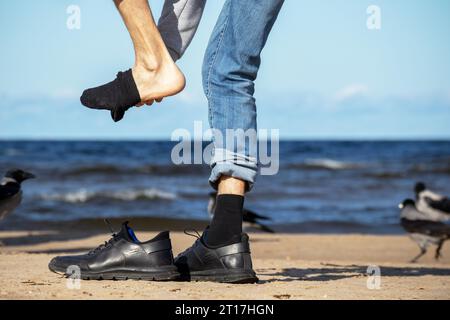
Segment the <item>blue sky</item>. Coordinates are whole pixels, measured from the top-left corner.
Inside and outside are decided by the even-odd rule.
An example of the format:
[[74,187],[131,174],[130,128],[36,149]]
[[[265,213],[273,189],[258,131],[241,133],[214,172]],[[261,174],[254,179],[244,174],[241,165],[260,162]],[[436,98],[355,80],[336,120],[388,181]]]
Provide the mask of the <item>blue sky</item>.
[[[259,128],[280,129],[281,138],[315,139],[435,138],[450,138],[450,0],[423,1],[419,0],[287,0],[263,53],[263,62],[256,84]],[[194,120],[203,120],[207,127],[207,105],[201,87],[201,63],[206,44],[222,5],[223,0],[209,0],[199,31],[187,53],[179,63],[187,78],[187,88],[183,93],[151,108],[132,109],[121,123],[114,124],[107,113],[85,109],[78,101],[83,89],[110,81],[117,71],[129,68],[134,63],[131,41],[111,0],[39,0],[0,1],[0,35],[2,46],[0,65],[0,138],[67,139],[169,139],[174,128],[192,129]],[[382,30],[368,30],[366,26],[366,9],[371,4],[381,7]],[[68,30],[66,8],[73,3],[81,8],[81,30]],[[161,9],[162,1],[151,0],[151,5],[157,19]]]

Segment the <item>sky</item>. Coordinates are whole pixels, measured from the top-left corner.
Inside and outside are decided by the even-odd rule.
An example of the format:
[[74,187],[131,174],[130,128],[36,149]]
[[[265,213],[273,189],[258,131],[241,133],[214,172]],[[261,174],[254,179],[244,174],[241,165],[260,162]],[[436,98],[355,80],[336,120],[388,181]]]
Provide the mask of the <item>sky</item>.
[[[256,84],[259,129],[279,129],[281,138],[288,139],[450,139],[450,0],[423,0],[286,0],[262,55],[262,64]],[[187,79],[187,87],[182,93],[150,108],[131,109],[120,123],[113,123],[108,113],[87,109],[80,104],[79,97],[84,89],[109,82],[119,70],[125,70],[133,65],[134,53],[128,34],[111,0],[39,0],[0,1],[1,76],[0,81],[0,139],[169,139],[175,129],[183,128],[193,132],[194,121],[203,121],[207,130],[207,104],[201,85],[201,68],[203,55],[211,32],[224,1],[209,0],[197,35],[179,65]],[[372,30],[367,28],[367,8],[372,5],[380,7],[381,29]],[[77,5],[81,11],[80,29],[67,29],[67,7]],[[150,0],[156,20],[161,10],[162,1]]]

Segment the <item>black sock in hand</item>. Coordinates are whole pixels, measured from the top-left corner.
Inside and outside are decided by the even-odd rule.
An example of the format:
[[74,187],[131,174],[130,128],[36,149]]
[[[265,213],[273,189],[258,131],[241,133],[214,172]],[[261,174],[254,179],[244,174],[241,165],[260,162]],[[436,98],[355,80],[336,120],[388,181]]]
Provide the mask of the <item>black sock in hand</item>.
[[124,72],[119,72],[115,80],[99,87],[88,89],[84,91],[80,99],[82,104],[87,107],[95,109],[101,109],[110,110],[112,119],[116,122],[120,121],[124,116],[125,112],[130,108],[138,104],[141,100],[139,93],[132,74],[132,69]]

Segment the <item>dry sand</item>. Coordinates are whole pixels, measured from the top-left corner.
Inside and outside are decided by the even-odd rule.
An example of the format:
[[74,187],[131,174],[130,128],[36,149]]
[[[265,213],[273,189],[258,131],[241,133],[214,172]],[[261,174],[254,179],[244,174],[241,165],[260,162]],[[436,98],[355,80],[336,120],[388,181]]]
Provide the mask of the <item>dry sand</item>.
[[[81,289],[67,289],[67,279],[49,271],[47,265],[50,259],[56,255],[86,251],[108,239],[108,235],[73,237],[63,236],[72,240],[61,240],[61,236],[57,232],[1,231],[0,238],[6,245],[0,248],[0,299],[450,299],[450,244],[443,248],[443,259],[438,262],[433,261],[434,248],[417,264],[407,263],[418,251],[416,245],[406,236],[336,235],[251,234],[254,267],[260,279],[259,284],[245,285],[234,285],[215,283],[151,282],[141,281],[81,281]],[[183,250],[195,239],[176,231],[171,235],[175,254]],[[381,281],[379,289],[369,289],[367,285],[369,278],[366,273],[369,265],[379,266],[381,273]],[[139,238],[145,239],[155,234],[154,232],[138,233]]]

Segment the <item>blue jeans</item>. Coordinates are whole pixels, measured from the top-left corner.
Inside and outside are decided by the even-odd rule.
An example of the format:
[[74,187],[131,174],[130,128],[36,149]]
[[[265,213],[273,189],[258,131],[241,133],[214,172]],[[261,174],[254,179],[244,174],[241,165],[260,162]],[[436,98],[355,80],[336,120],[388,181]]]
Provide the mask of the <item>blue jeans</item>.
[[[261,62],[260,56],[273,25],[285,0],[227,0],[225,3],[212,34],[206,51],[202,69],[203,85],[209,106],[209,120],[211,128],[224,138],[213,137],[214,149],[211,161],[212,172],[209,181],[213,187],[217,189],[217,183],[222,175],[238,178],[247,182],[247,189],[251,188],[257,175],[258,169],[256,131],[257,127],[256,116],[256,107],[254,95],[255,89],[254,84]],[[235,131],[236,136],[230,138],[230,129]]]

